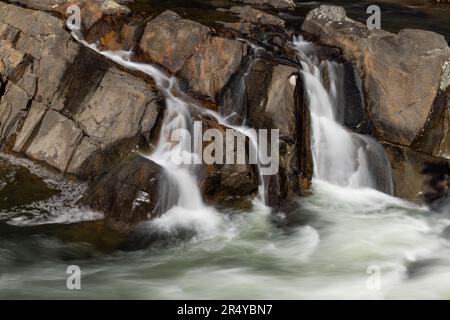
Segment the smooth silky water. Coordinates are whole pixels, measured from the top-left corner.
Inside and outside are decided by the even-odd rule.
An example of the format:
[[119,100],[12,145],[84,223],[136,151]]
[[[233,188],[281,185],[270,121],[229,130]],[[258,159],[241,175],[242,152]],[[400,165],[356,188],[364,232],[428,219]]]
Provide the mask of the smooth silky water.
[[[165,167],[168,179],[164,186],[167,197],[163,200],[169,212],[157,219],[142,225],[139,234],[158,233],[159,240],[130,252],[130,241],[101,223],[100,214],[72,208],[73,204],[82,194],[85,186],[67,182],[27,161],[7,157],[0,160],[0,194],[5,204],[0,209],[0,298],[159,298],[284,299],[343,298],[347,299],[450,298],[450,215],[448,211],[436,212],[390,196],[392,189],[389,164],[378,144],[368,137],[351,133],[340,124],[339,95],[339,64],[314,60],[313,45],[298,38],[293,40],[303,64],[303,71],[313,123],[312,134],[315,176],[311,195],[298,201],[298,209],[288,215],[273,212],[264,205],[264,184],[250,212],[221,211],[203,204],[195,177],[195,168],[176,164],[170,159],[174,154],[187,152],[183,144],[169,145],[166,138],[175,128],[191,128],[190,109],[196,107],[193,101],[180,92],[176,79],[168,76],[155,67],[131,62],[127,52],[101,52],[107,57],[127,68],[139,70],[153,77],[165,96],[168,107],[161,138],[154,153],[145,156]],[[69,291],[66,286],[68,265],[79,265],[82,271],[82,290]],[[373,268],[380,271],[380,289],[369,286]],[[330,75],[331,85],[327,90],[321,81],[321,73],[326,67]],[[221,123],[231,125],[227,116],[213,113]],[[25,200],[17,204],[18,195],[24,190],[41,190],[23,194]],[[235,129],[245,133],[248,127],[233,125]],[[182,230],[191,230],[190,236],[179,237]]]

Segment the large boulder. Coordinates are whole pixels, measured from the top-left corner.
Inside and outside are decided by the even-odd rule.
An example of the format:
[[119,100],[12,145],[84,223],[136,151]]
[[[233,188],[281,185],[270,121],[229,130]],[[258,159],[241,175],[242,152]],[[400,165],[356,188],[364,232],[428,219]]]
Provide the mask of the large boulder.
[[187,80],[188,85],[192,91],[215,102],[216,97],[228,82],[233,74],[238,70],[245,55],[248,47],[240,41],[227,39],[218,37],[211,37],[201,45],[196,53],[186,62],[181,71],[181,76]]
[[137,223],[152,219],[161,213],[159,209],[160,188],[160,184],[164,179],[164,169],[152,161],[145,158],[139,155],[132,155],[120,163],[91,186],[87,193],[79,202],[80,205],[85,206],[98,211],[104,212],[106,220],[116,226],[120,229],[127,228]]
[[[380,30],[368,30],[366,26],[347,17],[344,8],[335,6],[322,5],[309,13],[301,29],[318,37],[323,44],[340,48],[345,58],[355,63],[363,80],[367,103],[367,111],[374,127],[376,136],[381,140],[403,145],[415,147],[419,151],[428,151],[421,148],[421,140],[427,140],[431,129],[427,129],[427,124],[441,122],[439,126],[444,127],[445,118],[443,113],[446,102],[438,97],[444,94],[448,88],[448,84],[444,79],[450,63],[450,50],[444,36],[428,31],[406,29],[394,34]],[[434,144],[446,139],[443,130],[433,137]]]
[[[238,163],[236,156],[234,164],[227,164],[225,154],[223,158],[213,164],[203,163],[198,179],[204,198],[207,202],[217,206],[230,206],[237,207],[241,209],[251,207],[250,201],[254,198],[258,191],[259,178],[257,165],[250,163],[248,154],[250,146],[250,141],[245,135],[232,129],[218,123],[216,119],[205,115],[195,116],[202,120],[202,130],[204,135],[210,129],[214,129],[221,134],[223,141],[223,150],[226,151],[226,141],[227,133],[232,136],[235,143],[233,151],[236,153],[240,144],[245,145],[245,163]],[[203,151],[209,150],[206,148],[212,148],[216,138],[213,138],[211,142],[207,141],[203,141]]]
[[180,71],[184,64],[208,38],[210,33],[209,28],[191,20],[183,19],[178,15],[171,11],[166,11],[149,22],[146,26],[139,45],[142,52],[153,62],[163,66],[173,73]]

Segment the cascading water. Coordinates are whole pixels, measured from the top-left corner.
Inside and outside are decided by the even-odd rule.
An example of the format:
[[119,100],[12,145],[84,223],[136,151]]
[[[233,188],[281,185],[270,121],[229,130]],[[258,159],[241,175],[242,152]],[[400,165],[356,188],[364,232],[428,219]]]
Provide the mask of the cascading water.
[[[298,52],[302,67],[302,72],[310,108],[312,125],[312,148],[314,167],[314,178],[344,187],[357,188],[370,188],[379,190],[389,194],[393,194],[393,185],[390,164],[383,148],[376,141],[369,137],[353,133],[344,128],[342,124],[342,116],[344,112],[338,109],[346,106],[342,103],[343,89],[343,80],[338,76],[342,74],[341,66],[337,63],[328,61],[320,61],[314,54],[314,45],[300,37],[294,39],[294,44]],[[329,84],[327,89],[324,79],[324,73],[328,74]]]
[[[251,148],[257,151],[258,161],[259,155],[258,138],[252,130],[243,124],[236,125],[230,122],[230,118],[221,115],[213,111],[202,108],[188,101],[192,100],[182,92],[175,77],[170,77],[154,66],[148,64],[138,63],[129,60],[133,52],[123,51],[99,51],[96,46],[81,39],[77,32],[72,32],[73,36],[80,42],[120,65],[132,70],[138,70],[152,77],[160,90],[164,93],[166,100],[166,109],[159,140],[156,149],[148,158],[162,166],[165,170],[167,179],[161,183],[160,211],[166,214],[150,222],[150,226],[156,226],[158,230],[170,232],[179,229],[192,229],[202,236],[208,237],[216,234],[223,218],[212,208],[205,205],[202,198],[195,175],[195,158],[202,156],[191,148],[191,137],[203,132],[192,133],[195,128],[190,110],[196,108],[199,112],[213,116],[220,124],[233,129],[247,137]],[[258,196],[253,203],[265,211],[266,195],[265,176],[261,175],[261,170],[258,170],[260,175],[260,183]],[[176,129],[178,133],[185,132],[186,136],[182,137],[176,142],[172,141],[172,134]],[[181,158],[190,159],[189,165],[179,159]],[[262,48],[254,47],[254,52],[258,52]],[[242,86],[246,83],[242,81]],[[244,81],[245,73],[242,78]]]
[[[61,241],[47,233],[57,230],[59,234],[69,226],[43,216],[38,223],[47,223],[38,229],[25,227],[24,205],[17,208],[18,213],[0,211],[0,298],[32,299],[38,297],[51,298],[174,299],[310,299],[449,298],[450,268],[450,221],[449,216],[416,206],[369,188],[349,189],[344,187],[359,184],[365,188],[377,180],[373,168],[378,161],[382,175],[389,177],[382,148],[368,137],[355,135],[342,128],[339,65],[334,64],[336,73],[329,73],[330,85],[314,74],[315,68],[305,69],[308,78],[312,112],[319,121],[317,128],[329,122],[340,136],[335,141],[353,144],[346,152],[338,148],[335,161],[316,162],[317,169],[313,195],[302,199],[292,216],[298,215],[300,223],[289,224],[283,217],[266,214],[256,206],[246,214],[229,215],[226,220],[213,209],[203,204],[195,179],[194,167],[177,163],[172,156],[185,152],[189,156],[196,156],[183,144],[168,143],[168,138],[175,128],[193,129],[190,115],[191,101],[179,91],[176,79],[167,76],[154,66],[132,63],[127,52],[101,52],[105,56],[130,69],[136,69],[151,75],[166,96],[167,109],[160,141],[150,158],[164,167],[168,173],[167,186],[163,184],[167,213],[149,223],[160,231],[193,228],[199,236],[174,243],[155,244],[146,249],[131,252],[116,250],[105,254],[86,242]],[[81,266],[83,274],[83,290],[67,291],[65,271],[69,262]],[[373,267],[379,268],[382,281],[380,291],[368,288],[368,270]],[[315,142],[315,160],[321,157],[330,159],[334,154]],[[325,129],[319,139],[333,148]],[[336,174],[324,167],[324,162],[345,173]],[[0,167],[0,192],[3,185],[10,186],[9,180],[3,180]],[[309,66],[314,65],[320,70],[320,62],[308,63],[307,57],[301,57]],[[307,43],[299,55],[313,48]],[[219,122],[227,122],[214,112]],[[342,169],[339,161],[349,162]],[[61,207],[61,214],[67,213],[66,207]],[[75,230],[86,226],[74,224]],[[296,42],[301,49],[305,42]],[[13,221],[20,219],[20,228]],[[43,214],[26,212],[30,216]],[[99,229],[94,225],[96,238]],[[380,155],[374,162],[373,155]],[[277,223],[279,218],[283,227]]]

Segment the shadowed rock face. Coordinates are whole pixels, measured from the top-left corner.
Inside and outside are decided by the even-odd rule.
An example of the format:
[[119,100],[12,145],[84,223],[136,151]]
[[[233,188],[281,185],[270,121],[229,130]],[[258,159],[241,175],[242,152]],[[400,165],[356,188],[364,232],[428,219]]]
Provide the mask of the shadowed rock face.
[[442,158],[435,157],[418,152],[406,147],[385,143],[384,146],[390,159],[391,164],[393,171],[393,177],[396,196],[421,203],[426,202],[431,202],[449,195],[450,191],[450,175],[449,171],[450,165],[450,161]]
[[152,161],[137,155],[133,155],[121,162],[89,189],[88,193],[80,200],[80,204],[105,213],[105,218],[110,222],[114,224],[119,224],[118,227],[123,228],[158,216],[159,212],[159,185],[164,179],[164,169]]
[[273,61],[258,58],[250,67],[245,82],[245,89],[243,103],[242,110],[234,110],[236,101],[230,100],[226,93],[223,97],[223,112],[230,115],[233,111],[243,116],[236,119],[238,123],[245,120],[250,127],[257,129],[278,129],[280,136],[280,161],[279,172],[275,175],[266,177],[266,184],[268,191],[268,201],[271,206],[278,207],[285,205],[287,200],[293,200],[298,196],[308,192],[312,173],[312,159],[310,145],[310,124],[309,111],[304,100],[302,81],[297,67],[279,64]]

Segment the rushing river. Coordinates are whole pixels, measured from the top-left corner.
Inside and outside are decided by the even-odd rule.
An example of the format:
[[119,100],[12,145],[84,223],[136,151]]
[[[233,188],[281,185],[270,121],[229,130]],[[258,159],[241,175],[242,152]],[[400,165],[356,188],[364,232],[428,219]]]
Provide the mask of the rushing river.
[[[320,69],[327,67],[335,82],[339,80],[334,62],[319,63],[303,51],[312,45],[294,38],[303,66],[303,74],[309,98],[313,124],[313,152],[315,167],[312,195],[299,200],[297,208],[288,215],[273,212],[263,204],[264,187],[250,212],[219,211],[203,204],[191,168],[175,165],[169,161],[171,150],[162,139],[155,153],[147,156],[163,166],[171,177],[166,194],[176,192],[178,196],[168,200],[172,208],[169,213],[142,226],[131,239],[108,228],[97,213],[75,209],[73,204],[83,192],[85,186],[69,182],[27,161],[4,156],[0,160],[0,298],[147,298],[182,299],[186,298],[309,299],[322,298],[341,299],[450,298],[450,215],[448,208],[432,209],[415,205],[388,195],[392,190],[389,167],[384,154],[375,141],[366,137],[350,133],[339,124],[332,87],[328,93],[321,82]],[[154,67],[130,62],[125,53],[103,52],[105,56],[126,67],[140,70],[152,76],[165,94],[169,112],[174,114],[176,121],[165,121],[162,128],[168,132],[179,127],[189,127],[189,112],[175,79],[167,76]],[[81,290],[67,290],[67,267],[74,264],[82,269]],[[385,177],[375,177],[371,171],[373,165],[384,168]],[[181,236],[179,232],[180,225],[194,232]],[[245,127],[234,128],[245,133]],[[182,144],[174,149],[184,151]],[[336,144],[344,147],[333,150]]]

